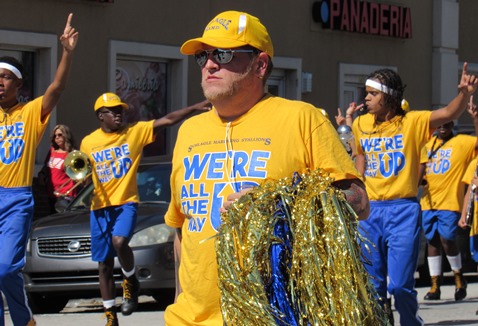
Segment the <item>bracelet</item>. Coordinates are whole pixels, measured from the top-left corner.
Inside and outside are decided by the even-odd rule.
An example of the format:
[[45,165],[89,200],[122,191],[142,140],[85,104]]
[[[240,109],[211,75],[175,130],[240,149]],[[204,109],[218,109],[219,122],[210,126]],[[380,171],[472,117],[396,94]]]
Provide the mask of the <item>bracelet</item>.
[[346,119],[348,117],[352,117],[352,115],[350,114],[346,114]]

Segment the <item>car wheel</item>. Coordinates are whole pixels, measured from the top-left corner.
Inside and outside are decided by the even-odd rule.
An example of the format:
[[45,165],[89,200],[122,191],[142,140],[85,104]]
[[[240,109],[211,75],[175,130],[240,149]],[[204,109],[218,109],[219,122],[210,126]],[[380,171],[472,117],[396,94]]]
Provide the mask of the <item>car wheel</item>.
[[156,290],[152,295],[152,296],[158,304],[160,307],[163,311],[166,307],[174,302],[175,290],[176,289],[159,289],[161,290]]
[[65,307],[69,300],[67,297],[59,296],[51,296],[39,294],[31,294],[30,292],[29,296],[29,303],[33,313],[35,314],[50,313],[57,313],[61,311]]

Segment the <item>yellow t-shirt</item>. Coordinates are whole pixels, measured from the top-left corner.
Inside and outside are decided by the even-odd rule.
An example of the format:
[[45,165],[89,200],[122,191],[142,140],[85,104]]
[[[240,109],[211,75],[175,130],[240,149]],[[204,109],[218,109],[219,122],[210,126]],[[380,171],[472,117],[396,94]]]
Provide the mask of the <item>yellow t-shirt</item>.
[[[478,161],[478,157],[475,157],[469,164],[466,169],[465,173],[463,175],[462,182],[466,185],[470,185],[472,180],[477,172]],[[473,227],[470,230],[470,237],[472,237],[478,235],[478,205],[477,196],[475,196],[474,201]],[[468,207],[468,203],[463,203],[465,204],[467,208]],[[469,186],[467,191],[471,191],[470,190]]]
[[293,176],[293,172],[304,172],[308,169],[322,168],[330,173],[335,180],[350,179],[359,179],[360,177],[330,121],[316,108],[307,103],[268,96],[245,114],[229,124],[221,121],[214,110],[199,115],[186,120],[180,128],[173,156],[173,169],[171,177],[172,198],[170,206],[165,218],[167,224],[173,227],[182,228],[181,261],[179,272],[180,283],[183,291],[179,296],[177,302],[166,309],[165,318],[167,325],[224,325],[221,314],[214,238],[220,226],[220,209],[229,194],[233,193],[244,187],[258,185],[266,178],[277,179]]
[[30,102],[24,103],[19,103],[4,114],[0,112],[0,186],[9,188],[31,186],[33,179],[36,150],[43,135],[47,125],[49,117],[42,122],[41,117],[42,101],[43,97],[39,97]]
[[120,132],[106,133],[99,129],[86,136],[82,141],[80,148],[82,152],[86,153],[92,165],[92,178],[94,185],[94,194],[91,206],[91,210],[95,210],[106,207],[121,205],[131,202],[138,202],[139,199],[138,194],[136,174],[140,161],[143,147],[154,140],[153,127],[153,121],[140,122],[127,126]]
[[418,192],[418,185],[420,157],[421,150],[430,136],[429,122],[431,111],[410,111],[404,116],[395,116],[392,120],[376,125],[373,114],[364,114],[353,121],[353,129],[358,153],[365,156],[366,164],[364,177],[368,195],[370,200],[390,200],[394,199],[416,197]]
[[[425,146],[427,154],[426,158],[426,171],[425,178],[427,182],[422,196],[420,202],[422,210],[446,210],[460,212],[462,211],[465,186],[462,180],[465,171],[471,161],[475,156],[475,151],[476,137],[467,135],[456,135],[444,143],[435,136],[430,139]],[[431,153],[434,154],[428,159]]]

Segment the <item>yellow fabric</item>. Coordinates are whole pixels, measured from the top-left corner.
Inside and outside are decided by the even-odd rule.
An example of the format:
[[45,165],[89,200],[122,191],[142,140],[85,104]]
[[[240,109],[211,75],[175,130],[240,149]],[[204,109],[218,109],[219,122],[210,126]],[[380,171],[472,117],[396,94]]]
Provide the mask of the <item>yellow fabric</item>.
[[392,120],[375,125],[374,115],[366,114],[355,119],[353,127],[358,153],[365,155],[366,164],[364,176],[368,194],[370,200],[389,200],[403,198],[416,197],[418,190],[419,166],[421,150],[430,136],[429,122],[431,111],[410,111],[404,116],[396,116]]
[[202,36],[198,38],[192,39],[187,41],[180,47],[181,54],[192,55],[204,48],[204,44],[218,48],[227,49],[241,47],[249,45],[261,51],[265,52],[272,58],[274,54],[273,45],[267,30],[257,17],[251,15],[244,12],[234,11],[226,11],[219,14],[210,21],[206,27]]
[[337,180],[348,179],[356,179],[360,177],[330,121],[316,108],[303,102],[292,101],[270,96],[260,102],[248,112],[229,125],[221,121],[214,110],[191,118],[183,123],[180,129],[173,156],[173,169],[171,177],[172,197],[170,206],[165,218],[167,225],[182,229],[181,260],[179,272],[180,283],[183,291],[179,296],[176,304],[169,306],[165,313],[166,325],[224,325],[220,312],[220,295],[217,283],[217,265],[213,238],[220,227],[220,209],[228,195],[244,187],[258,185],[266,178],[278,179],[292,176],[294,172],[304,172],[308,169],[322,168]]
[[432,151],[436,150],[443,142],[435,136],[424,146],[427,153],[427,165],[425,178],[427,182],[422,196],[420,202],[422,210],[446,210],[460,212],[462,211],[465,188],[462,178],[468,165],[475,156],[475,151],[476,137],[467,135],[457,135],[444,143],[428,161],[428,157]]
[[[475,157],[470,163],[467,167],[462,179],[462,182],[467,185],[470,185],[472,180],[475,175],[477,169],[478,161],[478,157]],[[474,210],[473,219],[474,221],[471,229],[470,230],[470,237],[472,237],[478,235],[478,203],[477,198],[475,195],[474,204]],[[469,186],[467,191],[471,191],[470,190]],[[468,203],[464,203],[464,205],[468,205]]]
[[96,111],[99,109],[104,107],[109,108],[113,107],[120,106],[124,109],[128,109],[129,108],[128,104],[122,102],[119,96],[113,93],[105,93],[100,96],[97,99],[94,106],[94,110]]
[[91,209],[95,210],[106,207],[120,205],[131,202],[139,202],[136,176],[136,172],[140,162],[143,147],[154,140],[153,129],[153,120],[145,122],[138,122],[125,128],[120,132],[106,133],[99,129],[86,136],[82,141],[80,148],[81,151],[87,154],[92,165],[92,178],[94,185],[94,195],[92,200]]
[[48,123],[49,117],[42,122],[41,117],[42,101],[43,97],[39,97],[30,102],[24,103],[19,103],[15,106],[9,109],[7,113],[0,112],[0,186],[9,188],[14,187],[23,187],[32,185],[34,169],[36,150]]

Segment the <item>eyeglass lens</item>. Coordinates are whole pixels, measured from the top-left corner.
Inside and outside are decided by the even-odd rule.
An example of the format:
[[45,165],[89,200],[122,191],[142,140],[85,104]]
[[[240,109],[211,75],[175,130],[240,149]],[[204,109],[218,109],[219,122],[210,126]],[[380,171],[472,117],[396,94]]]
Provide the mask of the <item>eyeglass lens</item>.
[[235,52],[242,53],[252,53],[256,50],[249,50],[243,49],[233,50],[215,49],[211,51],[204,50],[195,55],[196,62],[201,68],[205,64],[209,57],[209,54],[212,54],[215,61],[220,64],[226,64],[232,61]]

